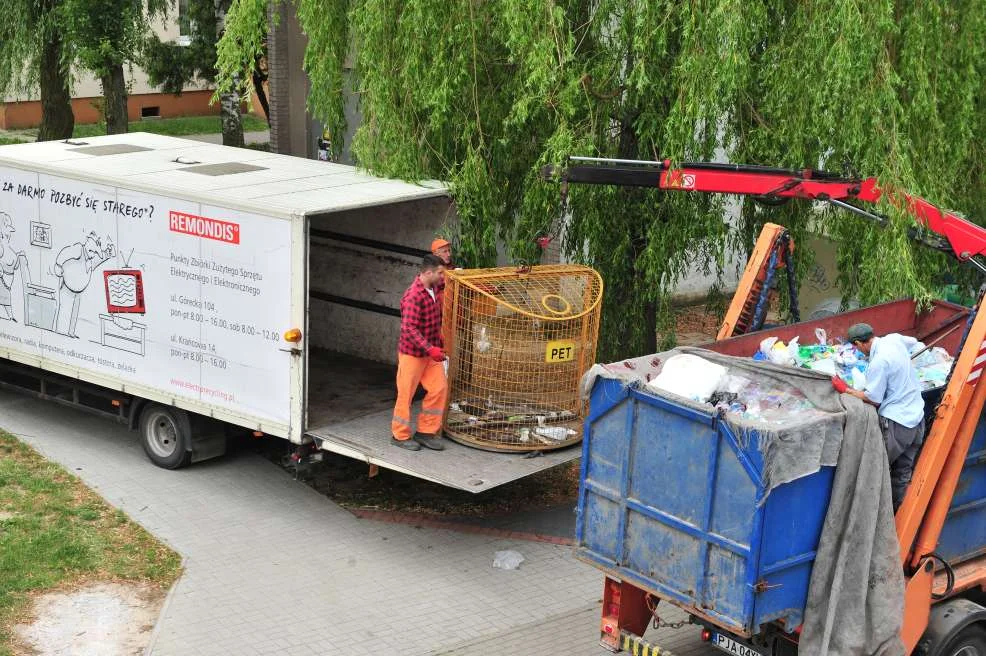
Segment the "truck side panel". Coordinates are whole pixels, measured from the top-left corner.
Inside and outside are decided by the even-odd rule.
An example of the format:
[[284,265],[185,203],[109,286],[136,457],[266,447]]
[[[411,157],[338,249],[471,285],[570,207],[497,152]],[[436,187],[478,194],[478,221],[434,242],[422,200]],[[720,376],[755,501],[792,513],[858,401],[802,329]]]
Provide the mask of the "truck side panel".
[[289,436],[291,420],[292,359],[280,336],[291,325],[292,221],[9,167],[0,167],[0,356],[274,434]]

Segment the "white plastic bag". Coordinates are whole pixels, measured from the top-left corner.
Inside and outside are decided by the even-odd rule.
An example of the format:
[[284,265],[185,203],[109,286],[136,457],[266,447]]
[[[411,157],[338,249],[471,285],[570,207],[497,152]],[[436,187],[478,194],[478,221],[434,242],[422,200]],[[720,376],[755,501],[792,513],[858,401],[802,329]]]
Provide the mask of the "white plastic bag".
[[737,394],[751,383],[750,379],[732,373],[728,373],[722,380],[717,390],[717,391]]
[[861,391],[865,388],[866,384],[866,378],[865,374],[861,370],[854,368],[852,371],[852,381],[851,385],[854,390]]
[[679,354],[667,359],[660,374],[646,384],[646,388],[652,391],[664,391],[705,403],[720,386],[727,373],[726,368],[691,354]]
[[506,570],[517,570],[521,564],[525,559],[521,553],[513,550],[505,550],[503,551],[497,551],[494,556],[493,565],[494,568]]
[[818,344],[823,346],[827,346],[827,333],[825,329],[819,328],[815,328],[814,333]]
[[797,363],[799,352],[799,337],[795,336],[792,340],[790,340],[787,346],[788,356],[792,363],[793,364]]
[[761,341],[759,349],[765,356],[769,356],[773,347],[779,338],[775,337],[767,337]]
[[476,350],[480,353],[487,353],[492,346],[492,343],[488,336],[486,325],[481,325],[479,331],[479,335],[475,344]]
[[837,373],[837,367],[833,358],[824,358],[824,359],[812,361],[808,364],[808,368],[814,371],[822,373],[831,376],[835,376]]
[[783,342],[779,341],[774,343],[768,355],[770,362],[780,365],[785,365],[790,366],[796,364],[796,359],[791,357],[790,351],[787,346]]

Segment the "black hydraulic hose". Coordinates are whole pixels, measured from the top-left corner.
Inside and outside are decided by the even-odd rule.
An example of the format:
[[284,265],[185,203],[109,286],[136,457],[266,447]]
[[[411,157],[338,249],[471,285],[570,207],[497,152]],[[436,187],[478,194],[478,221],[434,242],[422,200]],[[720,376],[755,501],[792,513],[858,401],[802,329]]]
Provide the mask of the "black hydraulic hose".
[[946,588],[944,592],[936,594],[937,593],[932,593],[932,599],[936,600],[941,600],[949,597],[954,589],[955,581],[955,574],[951,565],[940,555],[940,554],[933,552],[926,556],[938,561],[942,564],[946,574]]
[[755,306],[754,314],[749,329],[745,332],[754,332],[760,330],[764,323],[768,309],[769,301],[769,294],[772,287],[776,269],[778,253],[775,248],[769,256],[765,278],[759,297]]

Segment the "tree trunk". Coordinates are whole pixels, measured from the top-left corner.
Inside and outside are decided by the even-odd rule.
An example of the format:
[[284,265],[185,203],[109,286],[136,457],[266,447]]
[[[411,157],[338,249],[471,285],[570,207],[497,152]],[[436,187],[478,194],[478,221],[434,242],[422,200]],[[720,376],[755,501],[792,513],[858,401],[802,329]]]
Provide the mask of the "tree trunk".
[[128,132],[128,96],[123,64],[112,64],[107,73],[101,76],[102,90],[103,88],[104,113],[107,134],[122,134]]
[[658,352],[659,348],[657,337],[657,332],[658,328],[657,323],[657,304],[651,300],[645,303],[643,311],[646,330],[643,345],[644,349],[643,354],[649,354]]
[[42,110],[41,122],[38,135],[38,141],[67,139],[71,137],[74,127],[74,116],[71,104],[71,97],[66,70],[62,63],[62,42],[60,36],[52,29],[50,36],[43,45],[40,60],[40,95]]
[[254,90],[264,113],[265,118],[269,126],[270,120],[270,108],[264,84],[266,77],[259,71],[259,63],[252,74],[253,80]]
[[[232,92],[220,94],[220,114],[223,145],[228,146],[241,147],[245,145],[240,107],[241,106],[242,80],[238,74],[233,79]],[[216,35],[217,43],[224,33],[226,16],[230,5],[230,0],[214,0],[216,23]]]
[[220,95],[220,113],[223,145],[241,147],[245,145],[243,128],[240,107],[241,102],[239,93],[225,93]]

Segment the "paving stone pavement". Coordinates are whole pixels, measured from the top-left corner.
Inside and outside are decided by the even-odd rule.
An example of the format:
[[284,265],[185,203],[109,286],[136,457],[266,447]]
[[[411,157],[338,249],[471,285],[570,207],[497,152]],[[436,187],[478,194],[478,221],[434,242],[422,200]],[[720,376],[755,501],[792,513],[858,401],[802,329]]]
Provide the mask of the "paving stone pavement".
[[[560,654],[585,656],[612,655],[598,645],[599,634],[598,630],[601,604],[597,602],[576,610],[491,636],[486,636],[441,650],[434,656],[507,656],[523,654]],[[648,629],[644,638],[663,649],[661,653],[676,656],[711,656],[721,653],[699,639],[700,628],[693,626],[686,626],[677,629],[663,628],[658,630]],[[676,608],[668,607],[662,611],[662,620],[675,623],[686,618],[685,613]]]
[[[566,653],[596,656],[604,652],[596,645],[601,573],[573,559],[570,547],[360,520],[257,455],[240,452],[174,472],[158,469],[147,460],[133,432],[102,418],[0,389],[0,425],[83,479],[88,485],[184,556],[186,568],[161,616],[149,652],[155,656],[399,653],[403,656],[442,654],[544,654],[542,647],[522,641],[525,634],[565,636]],[[511,548],[527,558],[519,571],[502,571],[491,568],[494,551]],[[688,642],[703,649],[694,627],[689,627]]]

